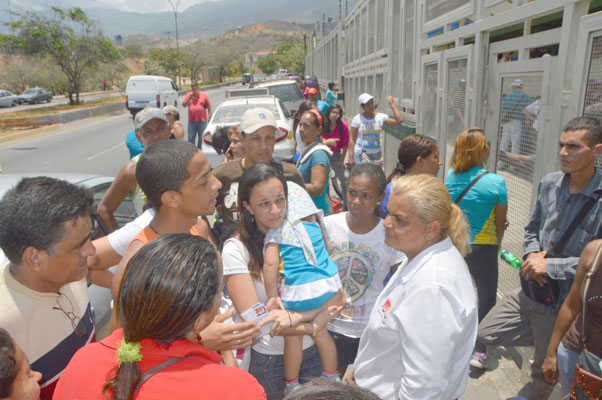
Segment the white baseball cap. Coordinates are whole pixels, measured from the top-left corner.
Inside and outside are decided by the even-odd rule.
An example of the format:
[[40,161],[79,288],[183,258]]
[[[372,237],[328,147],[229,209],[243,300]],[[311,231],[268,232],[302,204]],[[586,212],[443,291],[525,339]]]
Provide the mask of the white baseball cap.
[[510,86],[511,87],[517,87],[521,88],[523,87],[523,83],[522,80],[518,79],[515,79]]
[[255,132],[261,128],[266,126],[270,126],[277,130],[276,119],[272,111],[264,108],[254,108],[246,111],[243,115],[241,120],[240,127],[241,131],[245,134],[251,134]]
[[367,93],[364,93],[359,96],[359,104],[362,105],[366,104],[367,103],[374,98],[373,96]]

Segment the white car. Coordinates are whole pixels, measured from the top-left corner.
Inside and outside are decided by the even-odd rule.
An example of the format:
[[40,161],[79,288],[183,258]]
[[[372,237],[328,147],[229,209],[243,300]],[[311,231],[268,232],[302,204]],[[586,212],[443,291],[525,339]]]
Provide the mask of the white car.
[[15,107],[18,103],[18,97],[9,91],[4,90],[0,90],[0,106],[4,106],[6,107],[10,106]]
[[274,156],[284,161],[291,161],[295,153],[296,144],[292,130],[293,122],[292,117],[279,99],[273,96],[266,95],[264,96],[240,97],[229,99],[221,103],[213,113],[211,119],[208,123],[203,135],[202,151],[207,157],[210,162],[212,167],[215,167],[223,161],[224,155],[217,154],[212,144],[212,140],[213,134],[218,127],[224,126],[228,127],[240,124],[242,116],[248,109],[260,107],[270,110],[275,114],[277,121],[276,142],[274,150]]

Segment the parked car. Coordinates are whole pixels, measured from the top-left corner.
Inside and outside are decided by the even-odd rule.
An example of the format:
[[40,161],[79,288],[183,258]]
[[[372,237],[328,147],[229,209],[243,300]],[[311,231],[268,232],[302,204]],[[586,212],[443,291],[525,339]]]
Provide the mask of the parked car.
[[[4,193],[17,184],[24,177],[46,176],[65,180],[71,183],[84,186],[92,191],[96,206],[100,201],[111,184],[114,178],[105,176],[69,173],[26,173],[22,174],[0,174],[0,199]],[[98,285],[88,284],[88,290],[96,332],[96,339],[100,341],[108,332],[112,309],[112,297],[110,289],[97,286]],[[131,200],[127,197],[115,212],[115,216],[120,226],[124,225],[137,217],[136,210]],[[93,217],[92,239],[107,235],[97,217]],[[7,260],[2,251],[0,249],[0,265],[4,264]]]
[[9,91],[4,90],[0,90],[0,106],[6,107],[10,106],[15,107],[19,102],[18,96],[15,95]]
[[24,103],[35,104],[41,103],[42,101],[46,101],[50,103],[53,97],[52,93],[42,88],[31,88],[26,90],[18,96],[18,103],[20,104]]
[[267,82],[263,82],[249,85],[252,88],[262,88],[264,87],[268,89],[269,94],[275,96],[282,101],[291,115],[294,115],[300,104],[305,101],[305,97],[294,80],[285,79],[287,80],[278,80]]
[[278,129],[276,132],[276,142],[273,155],[284,161],[291,161],[295,153],[295,149],[296,145],[292,131],[292,118],[281,100],[271,95],[263,95],[265,96],[241,97],[233,98],[226,100],[219,105],[213,113],[211,118],[203,134],[203,139],[202,150],[214,168],[223,161],[224,155],[218,155],[212,145],[212,135],[216,128],[220,126],[228,126],[239,125],[243,114],[249,109],[259,107],[271,110],[276,116]]
[[126,88],[126,107],[130,112],[133,115],[146,107],[155,107],[162,108],[169,104],[177,107],[178,95],[178,87],[170,78],[159,76],[141,75],[143,76],[131,76],[128,81]]
[[242,84],[244,85],[253,81],[253,75],[252,75],[248,73],[244,73],[242,77]]

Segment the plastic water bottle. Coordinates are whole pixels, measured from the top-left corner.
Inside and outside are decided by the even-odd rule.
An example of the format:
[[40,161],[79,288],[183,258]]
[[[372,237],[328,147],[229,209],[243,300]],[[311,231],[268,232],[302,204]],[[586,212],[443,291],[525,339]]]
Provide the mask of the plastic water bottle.
[[511,253],[507,250],[504,250],[500,248],[498,252],[498,255],[512,267],[516,269],[519,269],[523,261]]

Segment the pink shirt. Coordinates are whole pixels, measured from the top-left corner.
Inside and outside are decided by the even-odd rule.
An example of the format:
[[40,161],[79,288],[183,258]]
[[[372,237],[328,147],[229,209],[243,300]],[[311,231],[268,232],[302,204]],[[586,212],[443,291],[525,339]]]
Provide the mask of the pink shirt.
[[191,122],[207,121],[207,116],[206,109],[212,106],[207,95],[200,91],[198,96],[194,96],[194,94],[191,90],[191,92],[187,93],[184,99],[185,103],[191,96],[192,98],[188,104],[188,121]]
[[323,139],[329,139],[333,138],[337,139],[341,138],[336,146],[328,146],[332,151],[336,153],[340,153],[343,148],[347,147],[349,140],[349,127],[346,121],[342,120],[343,128],[342,136],[340,134],[338,124],[335,124],[333,132],[322,134]]

